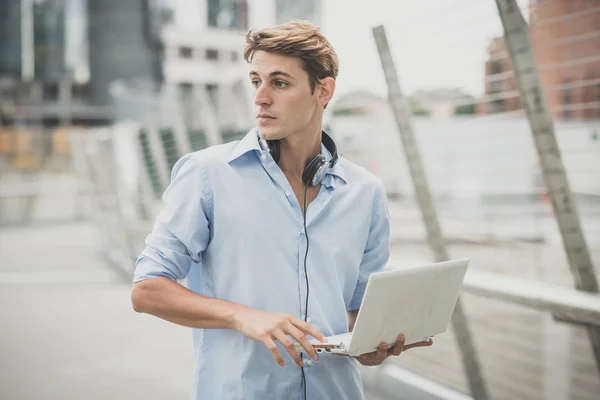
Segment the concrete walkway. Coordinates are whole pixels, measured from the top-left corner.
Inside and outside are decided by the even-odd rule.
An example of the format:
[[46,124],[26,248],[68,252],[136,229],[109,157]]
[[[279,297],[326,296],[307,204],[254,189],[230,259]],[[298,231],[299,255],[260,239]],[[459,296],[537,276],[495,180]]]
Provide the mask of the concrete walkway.
[[74,224],[66,226],[45,226],[0,230],[0,319],[4,328],[0,331],[0,353],[3,359],[0,365],[0,385],[5,399],[183,399],[188,399],[193,366],[191,347],[191,336],[188,330],[133,311],[129,301],[130,286],[117,272],[110,270],[93,248],[94,232],[88,224]]

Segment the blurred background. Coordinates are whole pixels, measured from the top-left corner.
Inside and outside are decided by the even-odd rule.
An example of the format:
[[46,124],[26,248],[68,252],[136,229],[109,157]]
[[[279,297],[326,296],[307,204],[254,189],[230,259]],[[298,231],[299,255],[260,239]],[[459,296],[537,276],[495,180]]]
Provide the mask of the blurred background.
[[[344,157],[379,175],[387,188],[392,225],[392,268],[434,261],[426,227],[427,217],[439,223],[449,256],[471,258],[471,275],[461,293],[464,322],[471,336],[458,335],[453,327],[435,340],[435,346],[407,353],[376,368],[362,369],[367,399],[469,399],[473,394],[473,377],[479,377],[488,399],[600,399],[600,334],[589,333],[600,323],[600,296],[576,290],[578,266],[572,269],[557,221],[552,192],[548,190],[507,45],[498,7],[494,0],[398,1],[278,0],[0,0],[0,348],[0,399],[188,399],[194,370],[190,330],[132,311],[129,298],[133,265],[160,205],[160,195],[168,184],[171,167],[182,154],[241,138],[253,125],[252,91],[243,54],[245,31],[301,18],[319,25],[337,50],[340,62],[337,91],[326,115],[326,126]],[[522,0],[515,3],[527,23],[527,32],[573,199],[570,217],[576,214],[585,240],[574,250],[589,252],[587,291],[593,291],[600,258],[600,0]],[[431,216],[418,201],[396,121],[372,27],[384,25],[413,131],[436,214]],[[477,364],[463,364],[465,339]]]

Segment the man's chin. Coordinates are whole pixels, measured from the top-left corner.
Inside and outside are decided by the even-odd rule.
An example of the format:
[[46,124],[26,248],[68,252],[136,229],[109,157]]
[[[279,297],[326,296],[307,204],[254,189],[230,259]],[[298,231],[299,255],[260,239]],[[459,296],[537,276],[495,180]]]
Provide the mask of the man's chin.
[[285,135],[278,131],[271,130],[258,128],[258,131],[261,138],[265,140],[279,140],[286,136]]

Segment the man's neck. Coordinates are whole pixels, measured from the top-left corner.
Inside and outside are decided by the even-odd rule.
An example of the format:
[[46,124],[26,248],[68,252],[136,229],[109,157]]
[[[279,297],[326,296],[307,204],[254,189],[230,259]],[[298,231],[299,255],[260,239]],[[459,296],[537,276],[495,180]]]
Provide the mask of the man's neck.
[[317,155],[321,153],[321,128],[314,128],[309,131],[299,132],[289,136],[287,138],[280,140],[280,157],[279,166],[287,177],[297,183],[302,183],[302,174],[309,161]]

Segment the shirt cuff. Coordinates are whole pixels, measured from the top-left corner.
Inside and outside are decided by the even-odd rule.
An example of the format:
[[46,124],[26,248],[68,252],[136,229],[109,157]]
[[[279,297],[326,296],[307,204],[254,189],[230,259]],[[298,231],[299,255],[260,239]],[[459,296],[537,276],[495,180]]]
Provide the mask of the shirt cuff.
[[151,278],[158,277],[165,277],[174,281],[177,281],[177,279],[174,275],[170,273],[163,267],[151,259],[146,256],[141,256],[136,263],[135,268],[133,279],[133,283],[137,283]]

